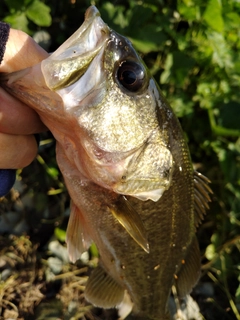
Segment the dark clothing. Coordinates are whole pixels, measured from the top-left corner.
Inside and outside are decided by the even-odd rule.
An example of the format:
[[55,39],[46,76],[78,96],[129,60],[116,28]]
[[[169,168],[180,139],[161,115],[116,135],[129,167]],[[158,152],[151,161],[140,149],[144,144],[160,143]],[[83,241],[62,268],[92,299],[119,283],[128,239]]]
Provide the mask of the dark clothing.
[[3,22],[0,22],[0,63],[1,63],[4,56],[5,51],[6,47],[6,44],[9,36],[10,26],[7,24]]
[[16,176],[16,170],[14,169],[0,169],[0,197],[2,197],[8,193],[12,187],[15,182]]

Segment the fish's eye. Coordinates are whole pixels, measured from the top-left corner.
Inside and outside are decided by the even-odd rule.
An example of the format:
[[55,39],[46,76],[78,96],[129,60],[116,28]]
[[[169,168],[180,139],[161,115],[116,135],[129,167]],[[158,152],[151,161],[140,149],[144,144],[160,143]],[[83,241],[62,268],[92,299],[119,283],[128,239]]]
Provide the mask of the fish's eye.
[[131,92],[135,92],[142,88],[144,82],[145,76],[144,68],[141,64],[131,61],[124,61],[119,67],[116,74],[118,82],[125,88]]

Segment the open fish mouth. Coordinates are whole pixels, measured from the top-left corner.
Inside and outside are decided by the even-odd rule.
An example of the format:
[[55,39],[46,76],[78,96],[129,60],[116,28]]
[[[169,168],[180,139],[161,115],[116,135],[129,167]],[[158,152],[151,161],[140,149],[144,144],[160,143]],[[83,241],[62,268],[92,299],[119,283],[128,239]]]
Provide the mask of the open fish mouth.
[[74,83],[85,73],[93,59],[100,51],[109,37],[110,29],[103,21],[100,16],[100,14],[96,7],[91,6],[86,12],[84,21],[80,28],[47,59],[42,62],[41,66],[45,81],[48,87],[52,90],[56,91],[69,86]]

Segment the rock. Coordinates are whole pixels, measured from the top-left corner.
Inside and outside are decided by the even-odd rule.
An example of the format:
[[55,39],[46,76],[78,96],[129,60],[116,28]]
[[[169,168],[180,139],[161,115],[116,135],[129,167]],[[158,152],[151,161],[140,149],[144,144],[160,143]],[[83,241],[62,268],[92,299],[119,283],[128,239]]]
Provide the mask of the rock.
[[12,270],[10,269],[4,269],[1,273],[1,279],[2,281],[6,281],[12,274]]
[[190,320],[188,319],[195,320],[202,320],[202,315],[201,315],[199,307],[196,301],[194,301],[192,297],[190,295],[183,299],[179,302],[180,306],[181,307],[177,309],[174,299],[171,297],[169,302],[171,314],[173,320]]
[[47,261],[48,261],[48,265],[53,274],[56,275],[60,273],[62,271],[63,265],[62,261],[58,258],[54,257],[49,257]]
[[33,38],[44,50],[49,51],[49,48],[51,44],[51,37],[49,33],[47,31],[41,30],[42,31],[37,31],[33,36]]
[[62,245],[58,240],[52,240],[54,241],[50,241],[48,245],[48,248],[52,253],[55,256],[65,263],[69,263],[69,259],[68,255],[67,248]]

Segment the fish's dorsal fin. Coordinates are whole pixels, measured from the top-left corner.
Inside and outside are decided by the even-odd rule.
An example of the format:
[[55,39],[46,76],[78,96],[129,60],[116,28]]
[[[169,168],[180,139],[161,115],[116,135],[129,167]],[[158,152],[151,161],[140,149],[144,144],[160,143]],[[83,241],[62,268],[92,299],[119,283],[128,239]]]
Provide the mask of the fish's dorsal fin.
[[209,209],[209,208],[208,202],[212,201],[211,200],[210,195],[211,194],[213,193],[211,189],[208,184],[210,183],[210,180],[200,173],[196,171],[194,171],[194,196],[195,216],[195,226],[198,227],[201,223],[204,218],[205,213],[206,215],[206,210]]
[[147,233],[140,217],[136,210],[135,210],[125,196],[120,196],[118,200],[115,204],[114,206],[110,206],[108,207],[113,215],[129,234],[136,242],[139,246],[140,245],[145,252],[149,253],[149,245],[147,237]]
[[82,253],[86,251],[90,246],[92,242],[92,241],[86,228],[86,224],[79,208],[72,202],[71,205],[71,209],[70,216],[67,229],[66,238],[67,247],[69,258],[71,262],[74,262],[81,257]]
[[84,293],[86,299],[92,304],[97,307],[105,308],[105,309],[117,307],[119,305],[120,305],[124,298],[124,288],[117,283],[101,266],[97,266],[92,272],[87,282],[86,287]]
[[198,242],[196,237],[195,235],[190,246],[188,250],[187,256],[181,261],[182,265],[179,272],[178,273],[175,277],[175,283],[178,295],[181,298],[185,297],[186,295],[190,293],[192,289],[198,281],[200,276],[201,270],[201,263],[200,252]]

